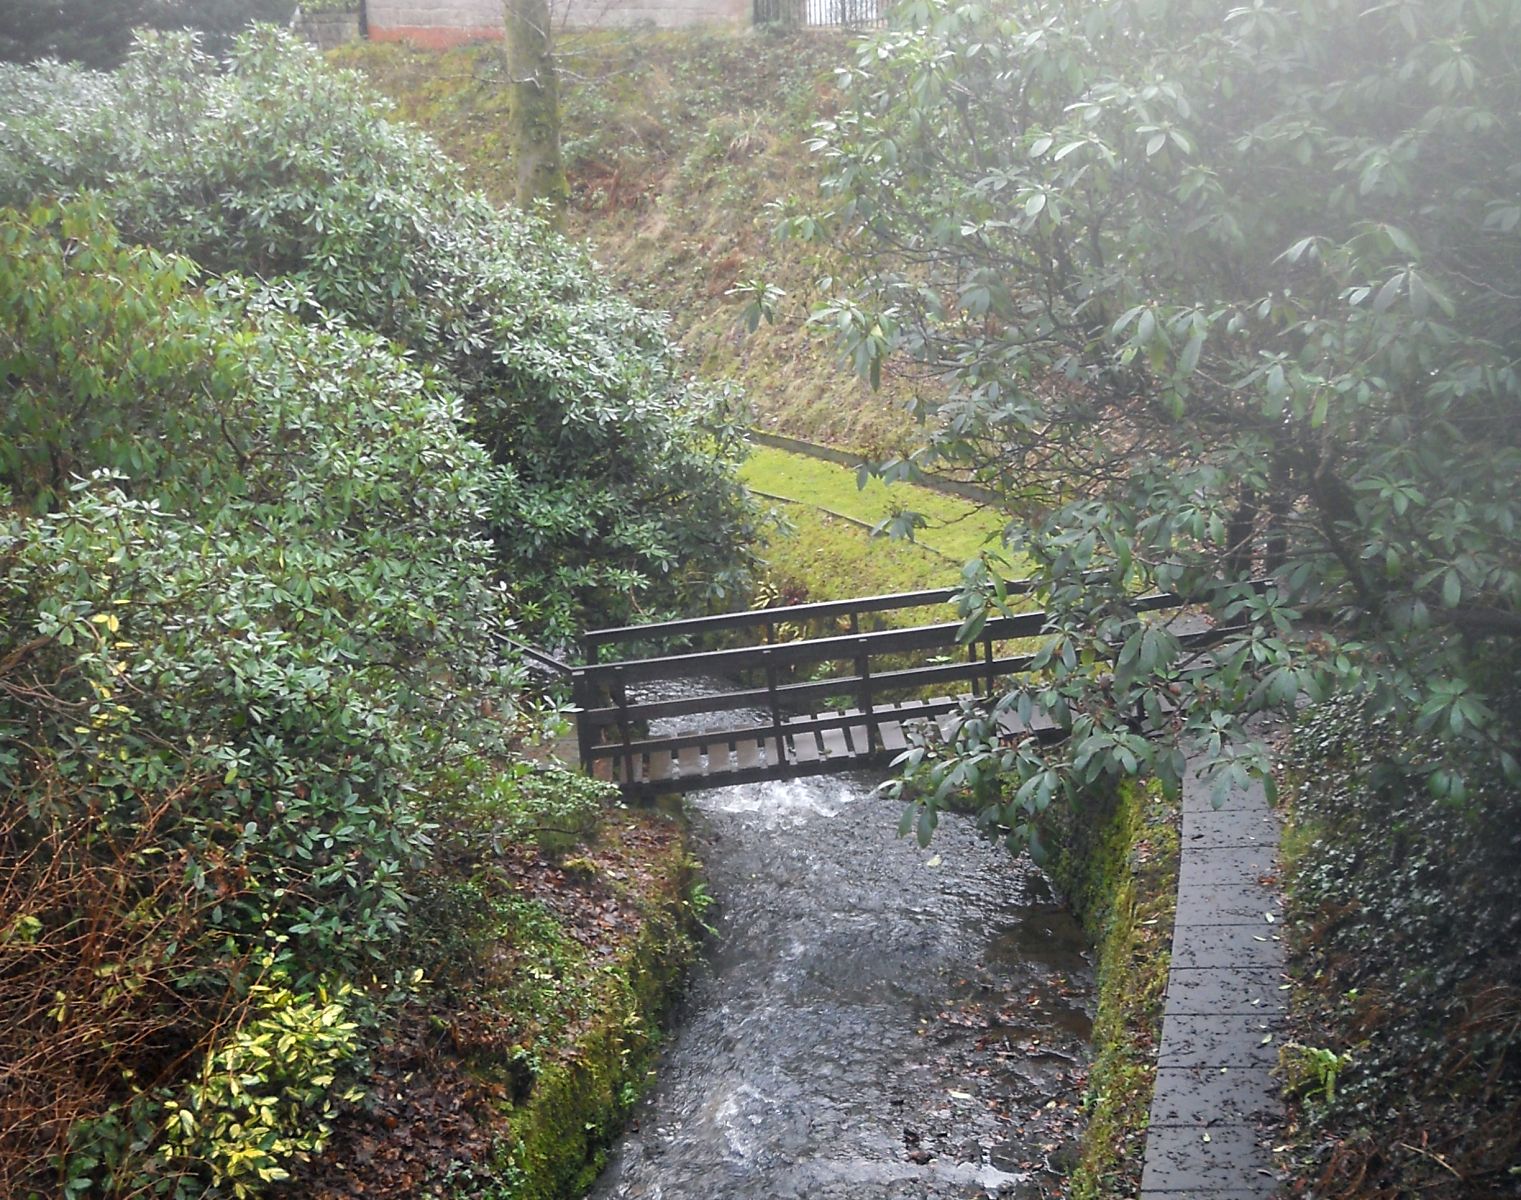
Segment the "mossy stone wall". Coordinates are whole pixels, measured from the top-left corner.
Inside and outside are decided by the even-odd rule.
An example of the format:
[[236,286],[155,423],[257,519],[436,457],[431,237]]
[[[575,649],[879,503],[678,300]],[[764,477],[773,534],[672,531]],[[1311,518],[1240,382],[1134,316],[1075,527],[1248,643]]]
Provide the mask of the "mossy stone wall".
[[1098,1003],[1093,1035],[1094,1057],[1085,1104],[1088,1120],[1080,1155],[1069,1182],[1068,1200],[1105,1200],[1135,1193],[1139,1187],[1155,1075],[1176,897],[1178,850],[1178,808],[1157,791],[1130,784],[1109,795],[1092,797],[1066,818],[1054,839],[1059,849],[1048,870],[1084,925],[1097,949]]
[[695,951],[694,924],[686,897],[691,875],[685,858],[660,896],[654,898],[642,931],[625,957],[608,970],[601,996],[588,1008],[589,1018],[562,1053],[542,1067],[529,1096],[509,1115],[510,1138],[502,1148],[502,1177],[513,1180],[512,1200],[570,1200],[587,1192],[605,1163],[607,1145],[619,1134],[630,1107],[647,1086],[660,1042],[660,1021],[677,992]]

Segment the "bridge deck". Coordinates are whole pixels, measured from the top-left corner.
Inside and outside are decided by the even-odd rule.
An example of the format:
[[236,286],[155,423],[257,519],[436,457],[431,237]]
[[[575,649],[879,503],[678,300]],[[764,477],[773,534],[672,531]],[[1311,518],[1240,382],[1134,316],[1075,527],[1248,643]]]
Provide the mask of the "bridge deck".
[[[943,739],[953,737],[963,703],[969,696],[941,699],[930,707],[922,701],[875,705],[873,712],[875,730],[868,729],[867,716],[859,710],[799,715],[784,719],[780,739],[770,729],[715,731],[712,735],[686,734],[677,747],[631,745],[625,753],[610,745],[611,756],[593,759],[593,775],[633,791],[649,794],[690,791],[763,780],[821,774],[886,764],[911,746],[910,729],[934,720]],[[999,733],[1011,739],[1026,729],[1012,712],[999,715]],[[901,708],[912,715],[894,716]],[[818,729],[820,722],[838,727]],[[926,714],[927,706],[940,711]]]

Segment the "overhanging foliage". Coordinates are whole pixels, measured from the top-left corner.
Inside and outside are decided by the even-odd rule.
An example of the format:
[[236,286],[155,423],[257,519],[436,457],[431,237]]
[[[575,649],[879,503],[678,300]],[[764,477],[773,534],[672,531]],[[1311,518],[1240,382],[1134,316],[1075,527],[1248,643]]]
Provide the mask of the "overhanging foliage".
[[[829,172],[830,212],[788,218],[792,234],[841,239],[867,262],[865,279],[819,312],[862,372],[875,378],[888,354],[903,354],[950,391],[932,413],[930,446],[917,460],[885,464],[889,477],[948,459],[1005,493],[1024,523],[1010,547],[1037,564],[1055,627],[1044,683],[1028,698],[1070,725],[1073,736],[1058,757],[970,735],[909,765],[915,788],[930,801],[1012,771],[1010,794],[988,813],[1024,838],[1050,799],[1110,777],[1142,771],[1177,785],[1182,740],[1203,741],[1222,788],[1267,765],[1241,718],[1338,688],[1359,690],[1428,731],[1486,746],[1494,767],[1521,781],[1511,749],[1495,742],[1491,683],[1521,630],[1519,297],[1521,293],[1521,78],[1511,53],[1521,36],[1521,5],[1512,0],[1237,5],[1216,0],[1029,0],[1012,8],[913,0],[842,75],[848,102],[815,141]],[[1219,621],[1252,623],[1207,658],[1185,656],[1171,632],[1139,619],[1128,599],[1151,587],[1182,592]],[[967,632],[1005,603],[986,561],[967,572]],[[1431,763],[1426,780],[1439,795],[1462,795],[1464,774]],[[1170,737],[1140,737],[1133,718]]]

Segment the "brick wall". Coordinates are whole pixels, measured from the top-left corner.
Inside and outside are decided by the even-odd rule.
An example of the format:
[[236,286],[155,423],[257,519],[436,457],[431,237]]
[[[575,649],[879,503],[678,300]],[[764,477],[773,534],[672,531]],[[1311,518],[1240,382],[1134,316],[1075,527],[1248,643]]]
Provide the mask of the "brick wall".
[[[369,35],[374,40],[410,40],[425,46],[440,47],[480,38],[500,38],[502,30],[501,0],[367,0],[366,10]],[[751,22],[752,0],[551,0],[556,22],[575,27],[621,27],[648,24],[664,28],[696,24],[747,25]]]

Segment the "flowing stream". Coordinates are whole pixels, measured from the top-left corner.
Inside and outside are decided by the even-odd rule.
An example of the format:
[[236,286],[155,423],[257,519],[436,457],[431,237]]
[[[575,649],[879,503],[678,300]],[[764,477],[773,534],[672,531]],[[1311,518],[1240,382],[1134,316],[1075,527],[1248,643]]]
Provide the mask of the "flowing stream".
[[1073,1126],[1071,1107],[1085,1063],[1093,989],[1081,931],[1039,871],[979,836],[970,820],[946,818],[928,850],[896,835],[899,806],[875,793],[878,776],[858,773],[695,792],[688,800],[696,842],[717,907],[709,953],[691,982],[651,1090],[591,1196],[648,1200],[909,1200],[1041,1196]]

